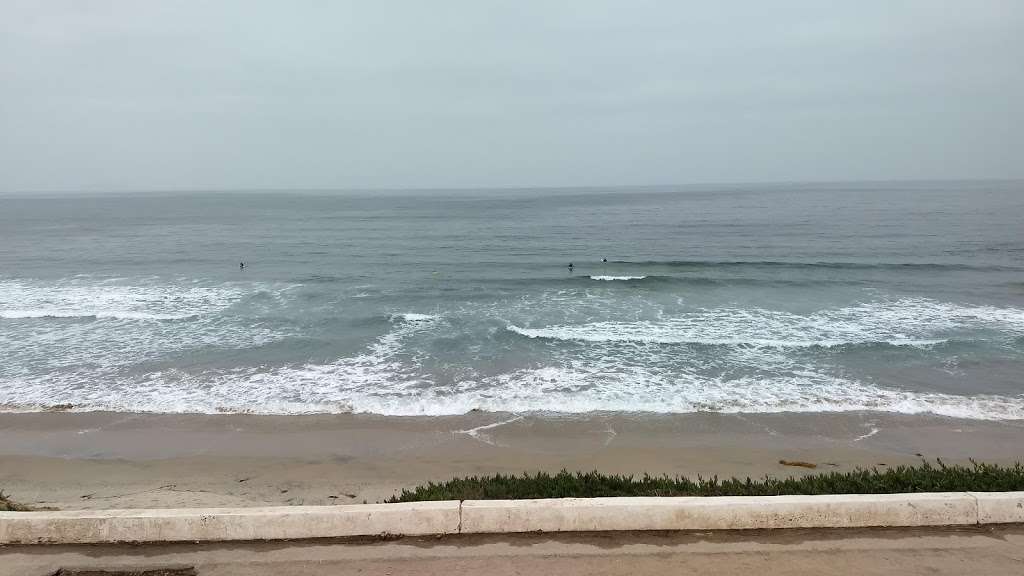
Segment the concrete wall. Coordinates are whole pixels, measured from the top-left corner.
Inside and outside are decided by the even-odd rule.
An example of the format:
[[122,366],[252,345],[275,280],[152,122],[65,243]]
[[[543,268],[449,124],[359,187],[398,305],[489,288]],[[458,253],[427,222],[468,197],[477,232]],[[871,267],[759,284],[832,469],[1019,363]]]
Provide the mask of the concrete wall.
[[552,531],[640,530],[693,530],[822,527],[921,526],[974,524],[978,521],[976,500],[965,493],[936,494],[807,496],[654,498],[649,497],[514,501],[468,501],[463,503],[462,532],[477,533]]
[[35,512],[0,512],[0,544],[263,540],[368,536],[386,534],[412,535],[554,531],[686,530],[965,525],[1024,522],[1024,492],[996,493],[960,493],[809,496],[555,499],[547,500],[436,502],[334,506],[309,506],[254,508],[120,510]]
[[976,498],[978,505],[978,516],[979,524],[1024,523],[1024,492],[999,492],[993,493],[971,492],[972,497]]
[[458,533],[460,520],[459,501],[398,504],[378,504],[343,506],[312,506],[208,509],[159,509],[39,512],[0,512],[0,543],[87,543],[120,542],[266,540],[338,537],[389,534],[420,535]]

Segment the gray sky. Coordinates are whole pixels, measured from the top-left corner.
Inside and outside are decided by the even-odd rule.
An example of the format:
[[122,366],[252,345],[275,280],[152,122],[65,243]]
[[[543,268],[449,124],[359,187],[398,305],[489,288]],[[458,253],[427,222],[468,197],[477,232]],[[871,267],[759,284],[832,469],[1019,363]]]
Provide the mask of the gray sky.
[[440,0],[436,1],[218,1],[0,0],[0,190],[334,187],[441,187],[690,183],[724,181],[1024,177],[1024,2],[975,0],[653,2]]

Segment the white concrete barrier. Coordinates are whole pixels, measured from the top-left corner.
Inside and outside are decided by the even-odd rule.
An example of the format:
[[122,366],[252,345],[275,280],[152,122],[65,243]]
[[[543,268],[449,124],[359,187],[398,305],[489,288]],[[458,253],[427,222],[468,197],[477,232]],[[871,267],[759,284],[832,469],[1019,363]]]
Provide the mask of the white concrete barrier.
[[1018,523],[1024,523],[1024,492],[996,492],[992,493],[980,492],[970,492],[971,496],[977,499],[979,524]]
[[29,543],[70,543],[271,540],[383,535],[431,535],[436,534],[648,530],[693,530],[967,525],[995,523],[1024,522],[1024,492],[990,493],[951,493],[741,497],[656,497],[487,501],[457,501],[335,506],[199,509],[156,509],[36,512],[0,512],[0,544]]
[[462,533],[595,531],[604,530],[692,530],[845,527],[959,525],[977,523],[977,507],[975,499],[965,493],[738,497],[650,497],[507,501],[464,501],[462,512]]
[[0,512],[0,544],[23,543],[88,543],[121,542],[270,540],[360,536],[388,534],[418,535],[458,533],[460,514],[458,501],[392,504],[204,509],[156,509],[32,512]]

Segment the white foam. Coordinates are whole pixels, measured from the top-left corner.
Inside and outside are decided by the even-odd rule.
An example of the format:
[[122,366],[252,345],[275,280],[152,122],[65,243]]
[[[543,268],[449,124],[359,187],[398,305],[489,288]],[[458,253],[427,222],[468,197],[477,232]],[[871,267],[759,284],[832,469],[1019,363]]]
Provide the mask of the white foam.
[[236,285],[205,285],[185,280],[137,279],[132,283],[80,277],[56,282],[21,280],[0,281],[0,319],[24,321],[0,330],[0,349],[5,360],[0,367],[0,377],[38,378],[46,382],[71,384],[88,379],[110,382],[120,378],[115,369],[162,358],[180,351],[210,346],[241,348],[263,345],[284,335],[260,323],[237,322],[223,314],[224,310],[247,295],[269,290],[274,294],[285,292],[289,287],[272,287],[258,284]]
[[252,368],[194,375],[175,369],[148,373],[116,386],[90,372],[83,374],[60,372],[55,378],[17,377],[0,380],[0,404],[26,409],[69,403],[81,409],[177,413],[182,412],[216,413],[231,412],[282,414],[363,411],[355,405],[362,398],[387,397],[400,403],[414,399],[422,388],[433,384],[418,374],[414,367],[400,361],[404,339],[431,326],[436,318],[414,313],[412,321],[397,322],[392,329],[374,341],[363,353],[326,364],[311,364],[267,370]]
[[[569,367],[546,367],[519,371],[438,389],[420,379],[387,372],[388,359],[381,363],[368,360],[371,355],[348,362],[263,373],[235,373],[207,381],[172,372],[152,375],[129,395],[104,394],[100,387],[53,390],[45,390],[29,382],[18,395],[0,394],[0,403],[22,409],[72,402],[78,409],[169,412],[294,414],[355,412],[391,415],[458,415],[476,409],[522,413],[583,413],[601,411],[667,413],[717,412],[745,413],[878,411],[911,414],[927,413],[960,418],[988,420],[1024,420],[1024,399],[992,395],[970,396],[890,390],[846,379],[820,374],[771,378],[705,379],[690,377],[672,379],[658,373],[642,370],[612,373]],[[60,403],[52,396],[60,391]]]
[[76,278],[53,282],[17,280],[0,281],[0,318],[13,319],[48,318],[84,318],[138,320],[167,320],[184,319],[221,310],[245,294],[239,287],[183,285],[177,283],[115,284],[103,279]]
[[421,322],[433,320],[437,317],[427,314],[415,313],[411,313],[396,314],[391,317],[394,319],[398,319],[403,320],[407,322]]
[[[581,413],[596,411],[676,413],[701,412],[809,412],[878,411],[990,420],[1024,419],[1024,397],[989,395],[966,396],[885,388],[828,367],[819,357],[803,361],[790,347],[834,343],[891,341],[909,345],[926,345],[944,334],[964,329],[989,329],[1012,334],[1024,332],[1024,313],[1015,309],[965,306],[919,299],[874,302],[804,315],[765,310],[704,309],[670,318],[630,322],[592,322],[532,328],[537,336],[572,340],[581,346],[545,346],[545,361],[495,374],[467,369],[442,377],[426,368],[430,347],[422,345],[437,331],[452,328],[442,317],[412,312],[394,315],[388,329],[359,353],[330,362],[270,368],[258,367],[190,372],[173,368],[140,373],[119,370],[119,357],[204,343],[252,345],[281,336],[204,317],[183,324],[195,329],[166,331],[166,323],[144,323],[146,331],[103,330],[101,340],[88,323],[74,323],[57,333],[43,329],[22,335],[23,342],[0,341],[0,349],[17,351],[0,372],[0,403],[23,411],[67,402],[81,409],[122,411],[286,414],[332,412],[363,412],[392,415],[457,415],[475,408],[493,411]],[[42,371],[18,358],[17,350],[35,350],[40,345],[71,352],[57,354],[61,362],[81,362],[83,368]],[[695,340],[730,344],[714,354],[660,344]],[[112,326],[139,326],[132,320],[111,320]],[[139,333],[151,340],[138,344]]]
[[[576,340],[588,342],[635,342],[669,344],[688,344],[767,347],[832,347],[856,343],[871,342],[871,340],[796,340],[753,338],[711,338],[675,332],[671,326],[658,325],[651,323],[635,324],[596,323],[587,326],[575,327],[566,326],[540,329],[521,328],[513,325],[507,327],[509,331],[531,338],[542,338],[560,340]],[[946,339],[893,339],[880,341],[892,345],[926,347],[946,342]]]
[[92,314],[63,309],[36,309],[32,310],[0,310],[0,318],[13,319],[46,318],[79,318],[139,320],[177,320],[194,318],[197,314],[157,314],[141,312],[110,310],[99,312]]
[[920,299],[903,299],[862,304],[845,308],[826,310],[807,315],[763,309],[726,308],[697,310],[666,319],[623,322],[604,321],[573,325],[556,325],[533,328],[507,325],[509,331],[531,338],[589,342],[623,342],[773,347],[833,347],[853,344],[882,343],[898,346],[928,347],[946,342],[954,331],[969,328],[992,328],[1016,333],[1024,331],[1024,310],[961,306]]
[[593,280],[610,281],[618,281],[639,280],[644,279],[648,276],[640,275],[642,276],[622,276],[600,275],[592,275],[588,277]]
[[191,375],[174,370],[149,374],[131,384],[131,393],[92,378],[63,387],[60,381],[25,380],[0,386],[0,403],[22,407],[71,403],[83,409],[171,412],[237,412],[278,414],[352,412],[394,415],[443,415],[464,413],[475,408],[493,411],[579,413],[598,411],[673,413],[708,412],[741,413],[877,411],[911,414],[928,413],[961,418],[992,420],[1024,419],[1024,398],[989,395],[970,396],[891,390],[804,366],[775,351],[746,348],[735,350],[725,361],[731,366],[759,367],[769,374],[737,377],[709,376],[699,370],[665,370],[661,364],[673,355],[650,351],[651,356],[625,363],[611,353],[578,360],[563,357],[558,364],[472,378],[441,386],[418,370],[416,361],[406,362],[405,340],[436,326],[436,320],[398,323],[361,354],[334,362],[269,370],[247,369],[218,374]]

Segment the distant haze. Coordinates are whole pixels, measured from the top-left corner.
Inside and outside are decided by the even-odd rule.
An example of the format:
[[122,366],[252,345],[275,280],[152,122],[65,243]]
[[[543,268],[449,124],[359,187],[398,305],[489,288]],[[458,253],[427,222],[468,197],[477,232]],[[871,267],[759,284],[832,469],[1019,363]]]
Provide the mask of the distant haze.
[[1024,1],[891,1],[576,2],[459,0],[433,2],[4,0],[0,8],[0,191],[244,188],[547,186],[786,180],[1022,178],[1024,167]]

